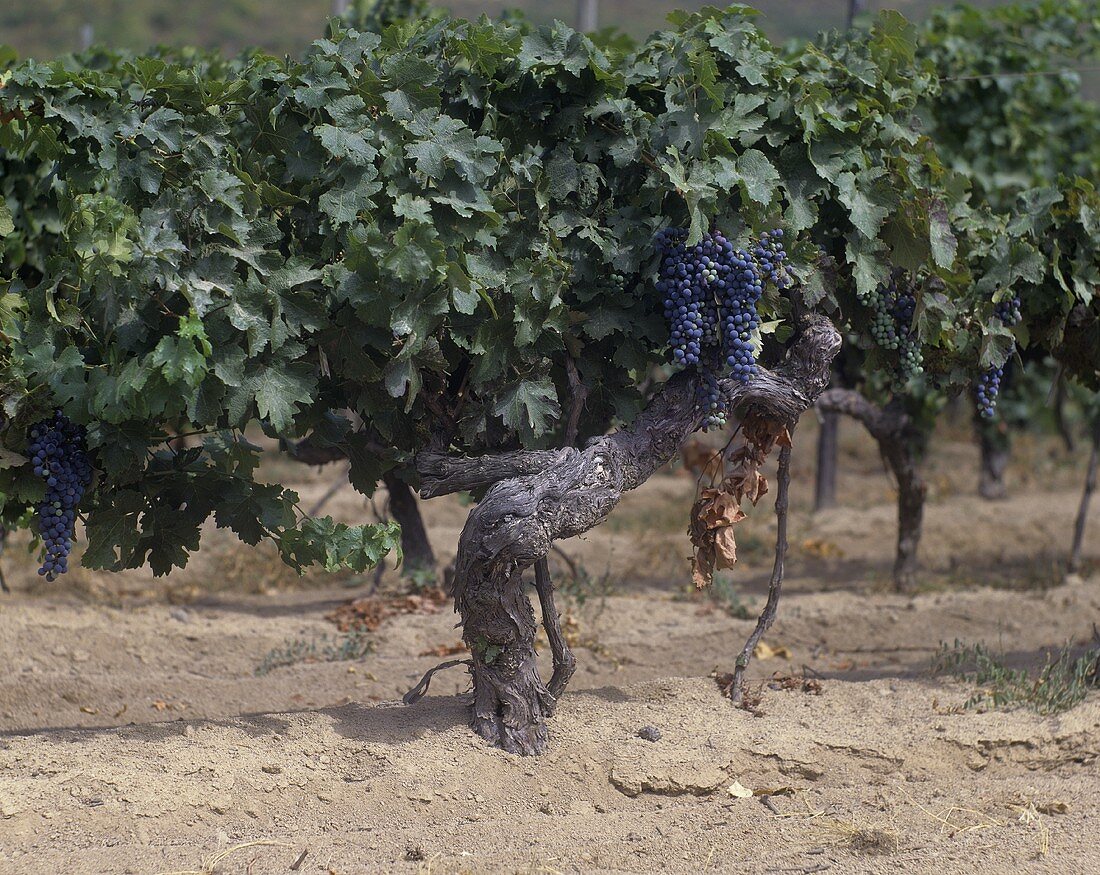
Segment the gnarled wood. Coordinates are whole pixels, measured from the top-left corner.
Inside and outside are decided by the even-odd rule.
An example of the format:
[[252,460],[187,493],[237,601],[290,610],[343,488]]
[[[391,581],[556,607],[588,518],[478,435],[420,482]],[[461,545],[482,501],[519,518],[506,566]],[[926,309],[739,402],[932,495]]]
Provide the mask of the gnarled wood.
[[823,393],[816,402],[820,411],[844,414],[860,421],[879,444],[881,454],[895,476],[898,489],[898,537],[893,575],[896,588],[900,591],[910,591],[915,584],[918,566],[917,554],[922,530],[924,504],[927,488],[919,471],[918,452],[924,437],[896,399],[885,407],[878,407],[855,390],[833,389]]
[[553,584],[549,574],[546,558],[542,557],[535,564],[535,581],[545,628],[553,659],[553,673],[547,688],[556,701],[560,698],[576,669],[576,660],[562,630],[559,614],[556,607]]
[[[538,675],[534,651],[534,612],[524,590],[522,573],[547,553],[554,541],[582,534],[605,520],[625,492],[636,488],[676,455],[685,439],[701,426],[702,418],[695,406],[696,383],[693,374],[684,371],[667,382],[631,426],[591,441],[583,450],[521,451],[477,458],[454,457],[428,451],[416,457],[424,498],[465,489],[489,487],[480,502],[470,513],[460,538],[453,582],[456,609],[462,617],[465,638],[473,655],[473,727],[483,737],[511,752],[526,754],[540,753],[546,746],[546,721],[557,700]],[[836,328],[824,317],[810,316],[782,364],[772,372],[763,371],[748,386],[729,380],[720,385],[729,402],[746,416],[759,415],[791,427],[828,384],[831,363],[842,343]]]

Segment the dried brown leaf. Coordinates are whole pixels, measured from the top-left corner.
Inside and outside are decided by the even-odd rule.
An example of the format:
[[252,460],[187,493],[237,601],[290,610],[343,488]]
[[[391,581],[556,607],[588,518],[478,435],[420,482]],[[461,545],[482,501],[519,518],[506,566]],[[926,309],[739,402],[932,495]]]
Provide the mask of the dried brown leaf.
[[440,588],[430,588],[416,594],[400,595],[387,597],[376,595],[359,598],[341,605],[326,616],[335,623],[341,632],[357,629],[368,631],[375,631],[391,616],[403,614],[437,614],[448,600],[446,593]]
[[[696,588],[704,588],[711,583],[715,571],[734,567],[737,556],[734,526],[746,518],[742,504],[747,500],[755,506],[768,491],[768,481],[759,470],[774,445],[791,446],[791,436],[784,423],[750,415],[743,424],[746,443],[728,455],[725,461],[725,475],[717,488],[712,486],[702,490],[693,507],[688,531],[694,548],[692,578]],[[691,461],[700,461],[700,450],[692,446]],[[684,457],[686,464],[690,455],[685,448]]]
[[754,657],[760,660],[766,660],[774,658],[781,658],[786,660],[790,660],[791,656],[789,649],[785,646],[772,647],[763,641],[759,641],[756,646],[753,653]]
[[733,568],[737,559],[736,544],[733,527],[728,526],[719,530],[715,536],[715,551],[716,555],[715,570],[720,570]]

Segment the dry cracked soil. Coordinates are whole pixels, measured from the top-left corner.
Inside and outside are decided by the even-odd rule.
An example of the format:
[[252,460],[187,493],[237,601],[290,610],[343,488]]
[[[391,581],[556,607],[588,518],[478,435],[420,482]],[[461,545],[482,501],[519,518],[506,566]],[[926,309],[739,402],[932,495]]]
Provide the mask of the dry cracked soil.
[[[1100,692],[1057,714],[970,705],[976,685],[930,668],[943,643],[983,643],[1010,667],[1037,669],[1057,647],[1086,648],[1100,619],[1100,512],[1091,520],[1085,574],[1066,581],[1060,568],[1079,495],[1082,461],[1037,438],[1018,440],[1005,502],[984,502],[975,495],[976,452],[968,435],[945,428],[927,465],[931,488],[920,591],[906,596],[890,591],[894,495],[872,445],[850,425],[842,433],[840,508],[816,515],[809,510],[813,424],[798,435],[788,591],[751,674],[752,710],[736,709],[721,694],[713,675],[728,671],[766,593],[774,521],[765,499],[739,533],[742,560],[715,595],[688,593],[686,521],[696,482],[673,469],[630,496],[603,527],[562,547],[580,572],[562,603],[581,667],[551,726],[551,749],[541,758],[520,758],[487,747],[466,728],[464,670],[442,673],[418,705],[402,706],[399,697],[461,640],[449,603],[389,616],[367,639],[371,651],[358,659],[326,659],[324,647],[344,642],[328,615],[372,583],[314,575],[298,580],[266,551],[250,551],[213,530],[186,570],[163,581],[139,571],[110,577],[78,569],[56,585],[41,584],[18,537],[3,559],[14,592],[0,603],[0,874],[31,873],[457,873],[1096,873],[1100,872]],[[452,555],[467,508],[451,498],[424,503],[424,513],[439,557]],[[274,463],[268,474],[294,483],[306,502],[323,494],[338,472]],[[325,510],[350,521],[384,513],[384,494],[370,502],[344,489]],[[390,568],[380,578],[381,593],[409,586]]]

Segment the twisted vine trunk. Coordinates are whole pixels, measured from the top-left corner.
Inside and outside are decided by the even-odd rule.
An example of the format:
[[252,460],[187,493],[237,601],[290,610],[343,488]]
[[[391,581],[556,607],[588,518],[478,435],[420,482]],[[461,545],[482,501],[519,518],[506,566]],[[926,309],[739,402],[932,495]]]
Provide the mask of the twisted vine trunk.
[[[515,754],[538,754],[546,748],[546,718],[551,715],[566,681],[558,674],[552,692],[538,674],[534,649],[535,617],[523,580],[524,572],[547,554],[554,541],[582,534],[605,520],[625,492],[637,488],[678,453],[683,443],[702,423],[695,406],[695,378],[685,371],[668,381],[630,427],[590,441],[584,449],[521,451],[476,458],[458,457],[427,451],[416,457],[423,498],[489,486],[481,502],[470,513],[459,542],[453,584],[456,609],[462,619],[464,639],[471,649],[474,696],[471,725],[483,738]],[[830,365],[840,346],[840,335],[827,319],[810,316],[783,363],[773,372],[762,371],[749,386],[725,380],[720,386],[731,406],[791,426],[827,385]]]
[[834,389],[823,393],[817,401],[818,410],[846,415],[860,421],[878,443],[882,455],[895,477],[898,490],[898,534],[893,575],[896,589],[909,592],[915,585],[918,567],[918,549],[922,532],[924,504],[927,488],[920,473],[918,461],[924,437],[896,399],[883,408],[875,405],[855,390]]
[[1073,540],[1068,567],[1068,572],[1072,574],[1080,571],[1082,560],[1084,537],[1092,495],[1097,488],[1098,470],[1100,466],[1100,415],[1093,424],[1092,433],[1092,446],[1086,476],[1084,488],[1075,523]]
[[817,447],[817,455],[814,510],[819,511],[835,507],[836,501],[839,430],[839,416],[832,412],[822,412]]
[[1007,489],[1004,478],[1010,459],[1010,438],[1006,429],[1002,431],[1002,425],[988,423],[975,414],[975,424],[979,439],[980,455],[979,493],[982,498],[991,501],[1007,498]]

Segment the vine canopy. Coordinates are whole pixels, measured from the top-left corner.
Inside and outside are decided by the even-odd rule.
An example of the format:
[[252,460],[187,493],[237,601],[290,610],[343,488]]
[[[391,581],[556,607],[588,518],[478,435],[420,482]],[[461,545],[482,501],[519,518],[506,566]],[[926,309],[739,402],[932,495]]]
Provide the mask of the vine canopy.
[[[293,492],[254,479],[260,449],[242,431],[257,422],[269,437],[316,436],[345,449],[356,488],[369,494],[382,473],[425,447],[462,452],[550,444],[559,438],[573,366],[589,390],[582,433],[632,419],[646,399],[639,386],[667,360],[652,238],[663,226],[684,226],[695,239],[714,225],[741,240],[765,228],[784,227],[797,290],[763,300],[764,330],[783,343],[793,329],[795,308],[836,309],[841,301],[820,262],[819,239],[839,235],[840,273],[865,294],[900,264],[914,272],[950,271],[957,243],[940,193],[952,180],[913,121],[914,110],[935,79],[916,55],[915,30],[896,13],[884,13],[866,40],[782,53],[764,38],[746,7],[684,15],[629,55],[608,54],[561,23],[545,28],[435,18],[392,24],[379,34],[334,28],[299,61],[253,54],[230,64],[174,54],[99,59],[96,65],[25,62],[2,73],[0,155],[3,166],[0,391],[4,421],[0,493],[5,521],[22,520],[42,489],[23,458],[28,428],[56,408],[86,426],[99,473],[87,500],[88,566],[120,568],[150,563],[156,574],[185,563],[208,516],[250,543],[271,537],[290,564],[366,567],[395,545],[393,526],[349,527],[300,515]],[[944,343],[957,312],[943,295],[925,324],[928,343]],[[182,431],[203,433],[202,447],[175,453],[163,442]],[[950,343],[976,350],[982,333],[953,328]]]

